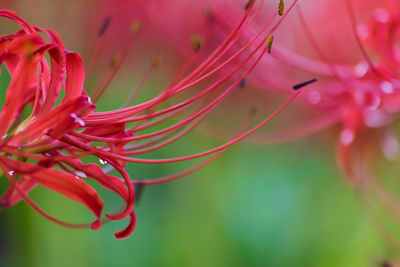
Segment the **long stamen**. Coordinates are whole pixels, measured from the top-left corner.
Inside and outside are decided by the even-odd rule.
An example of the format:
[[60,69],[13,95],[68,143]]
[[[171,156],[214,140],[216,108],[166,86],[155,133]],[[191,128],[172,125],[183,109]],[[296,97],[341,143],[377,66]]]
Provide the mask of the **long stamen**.
[[119,54],[113,54],[117,58],[113,58],[110,71],[107,75],[104,75],[105,78],[101,81],[100,86],[94,91],[92,99],[95,104],[101,96],[112,81],[124,62],[132,46],[135,39],[140,31],[141,26],[141,22],[139,20],[132,23],[130,35],[127,39],[124,45]]
[[[179,106],[185,105],[194,101],[203,95],[204,95],[218,86],[235,73],[235,71],[233,71],[229,74],[222,78],[210,88],[200,93],[196,99],[192,98],[192,100],[180,104]],[[255,36],[253,40],[243,47],[233,56],[219,66],[218,66],[216,70],[218,70],[231,61],[245,50],[251,43],[255,41],[258,37],[266,28],[265,26],[260,32],[260,33]],[[246,63],[246,61],[250,59],[261,46],[264,41],[268,38],[269,34],[274,31],[281,22],[283,18],[273,27],[273,28],[267,36],[261,41],[259,46],[248,56],[246,60],[236,67],[236,69],[238,69]],[[133,118],[124,120],[124,122],[130,122],[143,119],[143,117],[138,117],[137,119]],[[111,118],[106,119],[98,119],[96,120],[98,123],[103,122],[110,120]],[[177,93],[192,85],[193,84],[190,84],[185,86],[176,92]],[[155,114],[159,115],[164,113],[155,113],[151,115],[155,117]],[[86,122],[90,124],[91,120],[86,118]],[[199,80],[197,80],[192,83],[194,84],[199,82]],[[143,109],[145,108],[143,107],[140,109],[135,112],[135,113],[139,112],[142,108]],[[120,114],[121,115],[117,117],[120,117],[125,116]],[[152,104],[149,101],[148,105]],[[117,118],[115,117],[113,118],[112,119],[114,120]],[[293,5],[288,9],[290,10]]]
[[[204,62],[178,84],[173,87],[179,88],[186,83],[195,77],[198,73],[202,71],[217,57],[232,40],[236,35],[246,19],[248,15],[248,12],[246,12],[241,20],[238,24],[230,34],[225,40]],[[131,110],[135,110],[135,113],[145,110],[149,107],[154,105],[155,103],[163,101],[166,96],[164,92],[163,94],[156,98],[152,100],[133,107],[127,108],[127,111]],[[121,115],[125,110],[119,110],[117,111],[102,113],[97,113],[90,116],[86,119],[89,123],[89,118],[94,118],[98,117],[105,116],[109,117],[110,115],[115,113]]]
[[[128,138],[122,139],[125,141],[129,141],[138,140],[150,137],[161,134],[174,129],[183,125],[191,121],[199,116],[206,111],[214,108],[218,104],[234,89],[239,85],[246,75],[250,73],[255,67],[265,53],[268,48],[264,46],[263,52],[261,52],[256,61],[252,65],[248,71],[242,76],[240,80],[236,82],[230,87],[221,95],[210,104],[203,109],[203,110],[196,114],[172,126],[154,133],[143,136]],[[229,75],[233,75],[236,71],[238,69],[248,60],[262,47],[262,42],[253,52],[248,55],[247,59],[234,69]],[[211,88],[215,88],[224,82],[228,78],[224,77]],[[103,139],[108,142],[114,139]],[[124,121],[125,123],[133,120],[129,119]],[[263,41],[268,38],[269,37],[264,37]],[[206,94],[204,93],[208,90],[202,92],[202,94]]]
[[123,108],[127,107],[133,104],[134,101],[139,93],[142,89],[145,84],[148,80],[150,76],[153,72],[159,65],[160,64],[160,60],[159,56],[156,56],[148,69],[145,73],[141,80],[140,80],[138,84],[129,97],[127,101],[123,104]]
[[[226,149],[224,149],[211,156],[202,162],[186,170],[182,171],[178,173],[163,177],[143,180],[133,180],[133,184],[136,185],[152,185],[164,183],[180,179],[194,173],[195,172],[203,168],[208,165],[214,161],[226,151]],[[234,136],[240,135],[241,132],[245,130],[250,122],[253,118],[255,114],[256,113],[251,110],[248,115],[244,122],[242,124],[237,132]]]
[[201,123],[207,116],[211,111],[208,111],[201,115],[199,119],[190,125],[183,131],[172,138],[152,147],[146,148],[140,150],[138,149],[134,150],[131,152],[123,152],[120,154],[127,156],[142,154],[150,152],[159,149],[168,145],[180,139],[191,131]]
[[[262,127],[270,121],[275,117],[291,103],[302,91],[298,91],[294,94],[280,107],[263,121],[242,135],[220,146],[210,150],[188,156],[174,158],[162,159],[145,159],[131,158],[122,156],[102,150],[96,148],[88,145],[70,136],[64,136],[61,140],[73,146],[76,146],[85,151],[89,151],[96,155],[104,155],[104,156],[128,162],[143,163],[151,164],[154,163],[169,163],[182,161],[189,160],[209,155],[215,153],[228,147],[242,140],[253,133],[257,130]],[[59,158],[62,159],[62,157]]]
[[106,17],[103,21],[101,26],[98,32],[97,37],[97,43],[95,46],[94,52],[88,65],[87,70],[87,75],[90,75],[104,45],[105,36],[107,36],[105,34],[109,28],[112,18],[110,17]]
[[[276,30],[276,29],[280,24],[282,21],[291,10],[297,2],[297,0],[295,0],[289,8],[288,10],[282,17],[275,26],[271,29],[270,33],[271,33]],[[209,62],[210,59],[211,61],[215,53],[220,50],[218,48],[209,59],[204,62],[203,63],[196,71],[191,74],[192,76],[190,76],[186,79],[190,80],[192,77],[194,73],[203,67],[203,65],[207,65]],[[147,109],[141,105],[150,105],[153,103],[149,102],[148,102],[138,106],[136,106],[132,108],[139,109],[135,113],[139,112],[140,110]],[[106,119],[98,119],[95,121],[102,122],[104,122],[108,120]],[[110,115],[110,113],[105,113],[104,116],[108,115],[106,116]],[[90,122],[89,118],[86,119],[89,124],[90,124]],[[121,114],[122,110],[119,110],[119,114],[122,116]],[[232,37],[230,36],[226,39],[230,39]],[[165,97],[163,95],[159,97],[161,98]],[[157,101],[157,98],[153,100],[153,101]],[[262,31],[257,35],[261,34]],[[222,45],[219,47],[223,47]],[[261,41],[264,42],[265,40]],[[100,115],[99,113],[97,116]],[[127,116],[128,114],[124,115]],[[114,119],[116,119],[117,118],[112,118]],[[181,82],[184,83],[184,81]],[[112,119],[111,118],[107,118],[110,119]],[[232,60],[234,59],[229,59]],[[94,116],[89,116],[92,117]],[[131,121],[133,120],[128,120]]]

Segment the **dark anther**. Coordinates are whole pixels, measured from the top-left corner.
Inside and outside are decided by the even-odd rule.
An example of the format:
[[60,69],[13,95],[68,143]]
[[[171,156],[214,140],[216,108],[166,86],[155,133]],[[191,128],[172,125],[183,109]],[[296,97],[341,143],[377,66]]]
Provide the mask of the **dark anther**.
[[135,186],[135,202],[137,205],[140,201],[142,194],[143,196],[143,191],[145,186],[141,184],[139,184]]
[[284,8],[285,4],[283,0],[280,0],[278,7],[278,12],[279,16],[282,16],[284,12]]
[[274,38],[273,35],[270,35],[267,42],[268,52],[270,55],[271,51]]
[[204,15],[206,19],[206,20],[209,24],[213,24],[215,21],[215,16],[213,11],[211,7],[208,7],[204,9]]
[[394,267],[394,265],[387,261],[384,261],[380,263],[380,267]]
[[251,117],[255,116],[256,112],[257,114],[258,108],[254,106],[254,107],[251,108],[249,112],[249,113]]
[[255,0],[249,0],[245,6],[245,10],[246,10],[251,6],[254,1]]
[[316,77],[311,79],[297,84],[292,87],[294,90],[298,90],[308,85],[317,81]]
[[142,27],[142,21],[140,19],[136,19],[136,20],[132,22],[130,29],[130,30],[133,35],[137,35],[139,34]]
[[203,44],[203,38],[196,34],[193,34],[191,37],[192,48],[194,52],[198,52]]
[[239,86],[241,89],[245,88],[247,83],[247,80],[244,76],[240,82]]
[[107,30],[109,26],[111,21],[111,17],[106,17],[103,21],[101,26],[98,32],[97,36],[100,37],[104,35]]

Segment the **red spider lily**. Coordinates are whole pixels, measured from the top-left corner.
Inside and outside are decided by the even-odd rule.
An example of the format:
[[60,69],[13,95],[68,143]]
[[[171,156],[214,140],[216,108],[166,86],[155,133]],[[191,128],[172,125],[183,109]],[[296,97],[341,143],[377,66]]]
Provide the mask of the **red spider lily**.
[[[319,82],[309,88],[308,92],[300,98],[302,104],[319,116],[306,123],[270,137],[265,141],[284,142],[299,138],[337,124],[341,124],[340,143],[340,157],[347,175],[355,182],[356,178],[352,170],[350,154],[356,139],[362,139],[374,129],[382,136],[383,153],[390,159],[397,155],[398,146],[397,142],[389,129],[392,122],[398,116],[400,109],[399,101],[400,79],[399,69],[400,57],[400,7],[396,1],[360,1],[348,0],[341,2],[325,0],[310,9],[312,16],[304,15],[300,4],[297,9],[298,21],[302,31],[293,35],[295,39],[290,39],[285,31],[285,38],[296,44],[291,50],[275,42],[270,52],[275,61],[262,59],[249,81],[254,85],[273,92],[286,94],[293,79],[301,76],[318,78]],[[232,21],[233,16],[223,15],[236,11],[232,9],[225,13],[219,11],[217,27],[226,28]],[[323,19],[327,25],[339,29],[338,34],[326,33],[318,27]],[[247,31],[247,36],[254,36],[259,27],[254,24]],[[267,68],[274,68],[276,71],[274,76],[262,73]],[[357,17],[369,17],[366,23],[357,23]],[[338,12],[346,16],[348,20],[336,20]],[[229,7],[221,4],[216,9]],[[313,33],[318,30],[319,36]]]
[[[312,117],[297,126],[260,138],[256,141],[276,143],[292,141],[334,126],[339,127],[338,142],[338,157],[340,165],[351,183],[362,193],[369,192],[378,199],[378,203],[399,219],[400,212],[398,208],[399,199],[394,193],[395,189],[384,185],[383,181],[374,177],[372,160],[377,161],[378,155],[374,149],[377,144],[388,161],[394,161],[399,155],[399,144],[394,132],[400,113],[400,7],[399,1],[359,1],[355,0],[337,1],[324,1],[302,1],[297,7],[297,16],[292,17],[290,26],[295,29],[280,29],[283,35],[277,35],[270,51],[271,57],[275,60],[262,60],[247,81],[251,84],[275,94],[286,95],[288,86],[299,77],[317,77],[319,82],[310,86],[307,92],[299,98],[299,103]],[[239,12],[222,2],[214,7],[217,11],[215,27],[223,33]],[[249,38],[255,35],[262,25],[252,24],[246,33]],[[275,75],[265,75],[265,69],[275,69]],[[387,238],[392,239],[382,227]],[[296,113],[297,117],[301,118],[302,114]],[[392,240],[388,240],[399,248]]]
[[[241,17],[225,40],[200,64],[190,71],[186,61],[169,85],[157,96],[143,103],[105,112],[96,112],[96,107],[83,89],[85,78],[83,62],[79,54],[67,51],[61,39],[56,32],[30,25],[11,11],[1,10],[0,15],[18,23],[22,29],[14,34],[2,36],[0,40],[0,60],[5,63],[12,79],[7,89],[6,98],[0,116],[0,136],[3,136],[0,146],[0,168],[11,184],[1,198],[1,208],[10,207],[23,199],[39,213],[54,222],[69,227],[90,227],[96,230],[105,222],[130,217],[130,222],[125,229],[114,234],[118,238],[128,237],[135,228],[136,220],[133,208],[135,200],[134,185],[148,185],[171,181],[192,173],[210,162],[231,145],[243,139],[267,123],[289,104],[300,92],[295,92],[285,103],[263,121],[245,132],[248,119],[230,141],[216,148],[193,155],[162,159],[134,158],[130,156],[145,154],[168,145],[183,137],[195,127],[242,83],[245,78],[255,67],[268,50],[267,41],[284,17],[268,21],[262,30],[233,53],[231,48],[242,41],[244,33],[261,9],[254,9],[255,1],[249,1]],[[90,224],[71,224],[53,217],[38,207],[28,195],[38,184],[86,206],[97,218]],[[132,180],[124,169],[127,162],[146,163],[150,164],[176,162],[203,157],[215,154],[194,167],[176,174],[151,180]],[[125,59],[131,46],[137,38],[141,24],[137,21],[132,26],[132,32],[119,54],[113,61],[110,69],[92,95],[94,104],[101,97]],[[85,179],[92,179],[105,188],[117,194],[126,204],[122,211],[113,214],[107,213],[103,219],[103,202],[94,188],[86,183]],[[82,163],[87,156],[95,156],[119,172],[122,178],[107,174],[110,168],[102,168],[96,163]],[[178,117],[178,121],[167,127],[144,134],[141,131]],[[196,37],[193,41],[194,55],[200,47]],[[26,116],[26,109],[31,113]],[[46,41],[45,36],[51,41]]]

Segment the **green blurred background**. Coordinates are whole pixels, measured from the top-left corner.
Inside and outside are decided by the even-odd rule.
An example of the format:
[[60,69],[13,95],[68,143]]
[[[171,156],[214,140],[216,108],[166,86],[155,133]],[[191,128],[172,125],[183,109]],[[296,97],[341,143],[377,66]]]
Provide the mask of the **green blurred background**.
[[[125,223],[112,223],[104,225],[100,231],[66,229],[47,221],[33,211],[24,203],[1,213],[1,254],[0,261],[3,266],[195,266],[374,266],[385,254],[385,247],[375,230],[366,220],[355,194],[339,175],[331,163],[333,159],[321,151],[310,149],[310,143],[259,148],[238,145],[231,149],[212,165],[180,181],[146,188],[139,203],[135,209],[138,219],[137,229],[131,237],[125,240],[114,240],[113,232],[123,227]],[[77,211],[69,211],[70,205],[63,206],[63,201],[53,199],[53,195],[42,190],[41,194],[33,194],[38,203],[47,203],[46,207],[65,210],[79,217]],[[167,165],[148,171],[160,174],[173,171]],[[197,143],[194,137],[190,140]]]
[[[23,203],[0,213],[0,266],[23,266],[42,267],[65,266],[269,266],[376,266],[391,253],[367,218],[355,193],[337,169],[332,138],[321,135],[290,144],[270,146],[255,146],[240,144],[231,148],[213,164],[181,180],[162,185],[146,187],[140,200],[135,209],[138,219],[136,231],[129,239],[116,240],[112,233],[124,227],[127,221],[105,224],[100,231],[67,229],[47,221]],[[32,23],[58,30],[65,39],[74,49],[84,42],[73,37],[79,30],[77,26],[70,25],[69,30],[63,21],[72,21],[75,14],[84,14],[78,1],[72,2],[64,9],[65,4],[48,1],[38,1],[42,7],[34,5],[29,9],[25,0],[6,5],[13,7]],[[48,191],[38,189],[31,196],[48,210],[77,219],[88,218],[86,210]],[[193,132],[183,141],[151,154],[151,157],[159,158],[203,150],[221,142]],[[130,164],[128,169],[132,177],[155,177],[172,173],[186,165],[159,165],[145,166]],[[101,106],[117,106],[125,95],[108,92],[116,98],[106,97]],[[129,90],[134,82],[130,84],[122,78],[122,82],[113,84],[118,92]],[[1,87],[3,92],[8,78],[3,74],[1,78]],[[106,203],[118,203],[113,197],[106,195]],[[64,20],[55,19],[58,13]],[[132,77],[136,82],[140,77]]]

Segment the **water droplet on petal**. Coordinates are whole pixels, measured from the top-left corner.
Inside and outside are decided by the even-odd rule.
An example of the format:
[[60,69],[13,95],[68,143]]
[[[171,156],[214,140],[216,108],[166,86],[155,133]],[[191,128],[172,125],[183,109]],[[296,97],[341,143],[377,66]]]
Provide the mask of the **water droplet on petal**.
[[79,177],[80,178],[87,178],[86,174],[83,172],[79,171],[75,171],[75,175]]
[[103,165],[104,165],[108,164],[108,162],[102,159],[99,159],[100,163]]
[[344,145],[348,145],[352,143],[354,141],[355,135],[353,130],[346,128],[347,129],[343,129],[340,134],[340,142]]
[[111,165],[107,165],[106,167],[102,168],[102,171],[107,174],[108,173],[112,171],[113,169],[114,171],[114,167]]
[[74,122],[78,124],[82,127],[86,126],[85,125],[85,122],[79,117],[78,116],[76,113],[71,113],[70,115],[74,120]]
[[7,173],[12,176],[12,174],[13,176],[15,172],[12,170]]

